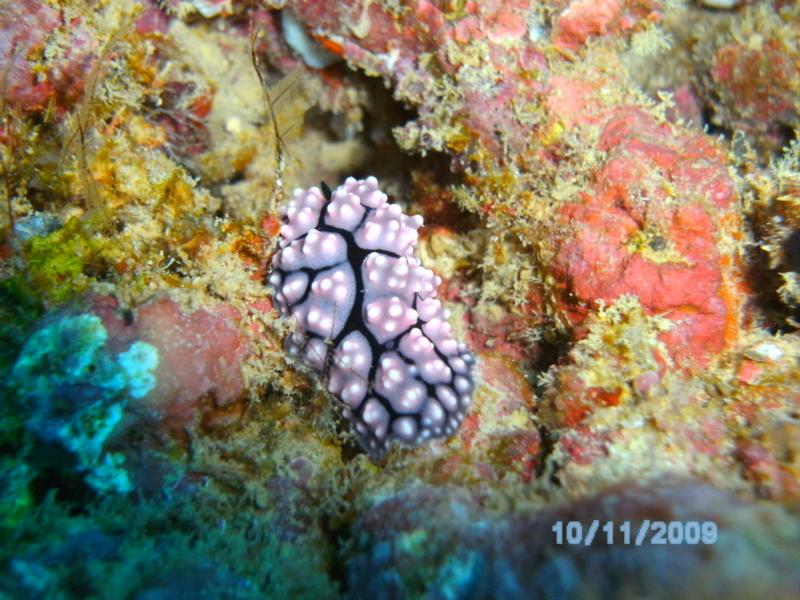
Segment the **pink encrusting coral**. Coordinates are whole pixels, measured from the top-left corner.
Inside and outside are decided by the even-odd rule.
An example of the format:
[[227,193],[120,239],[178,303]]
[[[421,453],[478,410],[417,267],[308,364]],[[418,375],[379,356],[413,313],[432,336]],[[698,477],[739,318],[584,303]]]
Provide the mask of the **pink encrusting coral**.
[[[735,257],[723,253],[717,243],[718,237],[739,235],[740,220],[736,213],[734,184],[724,166],[723,151],[698,135],[675,131],[639,109],[626,107],[613,112],[605,122],[597,146],[608,156],[594,173],[595,188],[563,207],[559,218],[569,229],[560,241],[553,265],[556,278],[564,281],[574,297],[590,306],[599,301],[610,303],[625,294],[634,294],[651,314],[668,314],[675,325],[661,336],[675,361],[703,365],[736,342],[744,310],[744,283]],[[573,114],[577,121],[586,117],[578,111]]]
[[288,353],[295,355],[325,379],[328,390],[344,404],[345,415],[353,421],[359,439],[366,451],[380,456],[393,439],[409,445],[452,434],[463,420],[472,401],[472,355],[452,337],[447,311],[436,297],[436,286],[442,281],[416,259],[413,253],[422,217],[404,215],[399,206],[388,203],[374,176],[361,181],[349,178],[332,195],[315,187],[306,190],[298,189],[284,211],[285,223],[281,228],[280,249],[273,259],[273,271],[268,280],[281,312],[294,318],[300,328],[287,341]]
[[138,341],[152,343],[161,358],[154,372],[156,383],[146,402],[158,417],[181,427],[196,418],[203,400],[210,399],[216,407],[228,406],[237,400],[245,391],[240,365],[248,353],[247,341],[235,326],[240,316],[235,309],[225,304],[186,313],[175,301],[166,297],[158,298],[138,308],[128,324],[120,315],[117,301],[107,297],[93,298],[93,313],[99,315],[112,338],[108,345],[116,350],[118,345]]

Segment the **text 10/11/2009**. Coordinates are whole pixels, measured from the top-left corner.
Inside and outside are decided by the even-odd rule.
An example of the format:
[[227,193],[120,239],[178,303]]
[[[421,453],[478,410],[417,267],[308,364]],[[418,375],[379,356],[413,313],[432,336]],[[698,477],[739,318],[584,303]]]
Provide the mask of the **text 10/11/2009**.
[[715,544],[718,538],[718,525],[712,521],[653,521],[646,519],[638,523],[627,521],[601,521],[596,519],[586,523],[579,521],[556,521],[551,529],[555,536],[555,544],[579,545],[590,546],[594,543],[609,545],[619,544],[640,546],[645,545],[708,545]]

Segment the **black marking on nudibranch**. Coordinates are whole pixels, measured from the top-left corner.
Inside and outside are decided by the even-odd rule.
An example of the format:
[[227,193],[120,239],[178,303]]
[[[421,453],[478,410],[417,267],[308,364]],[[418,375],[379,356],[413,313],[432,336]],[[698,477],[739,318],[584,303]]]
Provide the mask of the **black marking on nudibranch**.
[[330,202],[330,201],[332,197],[332,192],[328,185],[323,181],[320,182],[321,189],[326,200],[326,201]]
[[280,311],[295,320],[300,328],[287,339],[287,350],[320,375],[328,391],[340,401],[364,449],[379,457],[393,440],[414,446],[429,439],[448,436],[458,429],[471,404],[474,385],[472,377],[473,357],[464,345],[453,340],[448,322],[449,313],[436,298],[436,287],[441,281],[412,255],[422,217],[404,215],[398,206],[388,203],[373,177],[360,181],[350,178],[333,193],[323,181],[320,188],[296,190],[285,211],[279,246],[268,282]]

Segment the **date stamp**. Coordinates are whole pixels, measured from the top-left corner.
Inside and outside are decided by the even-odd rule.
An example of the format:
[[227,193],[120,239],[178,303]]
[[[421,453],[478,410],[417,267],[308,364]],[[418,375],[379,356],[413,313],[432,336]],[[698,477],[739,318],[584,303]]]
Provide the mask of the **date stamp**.
[[616,544],[641,546],[646,545],[714,545],[718,538],[718,524],[713,521],[674,521],[644,520],[640,522],[622,521],[602,521],[595,519],[590,522],[557,520],[551,528],[557,545],[577,545],[590,546],[594,543],[612,545]]

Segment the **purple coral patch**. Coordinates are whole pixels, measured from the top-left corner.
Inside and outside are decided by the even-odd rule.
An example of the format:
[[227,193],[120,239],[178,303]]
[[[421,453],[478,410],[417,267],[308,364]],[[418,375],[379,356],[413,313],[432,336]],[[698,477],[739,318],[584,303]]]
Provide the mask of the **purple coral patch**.
[[343,403],[345,416],[352,421],[361,445],[372,455],[382,455],[392,439],[410,445],[453,434],[463,420],[473,397],[472,354],[452,337],[447,311],[436,297],[436,287],[441,281],[413,255],[422,217],[404,215],[399,206],[388,203],[374,176],[361,181],[349,178],[327,198],[319,188],[297,189],[284,212],[279,245],[268,282],[281,312],[295,320],[300,328],[287,340],[287,350],[323,377],[329,391]]

